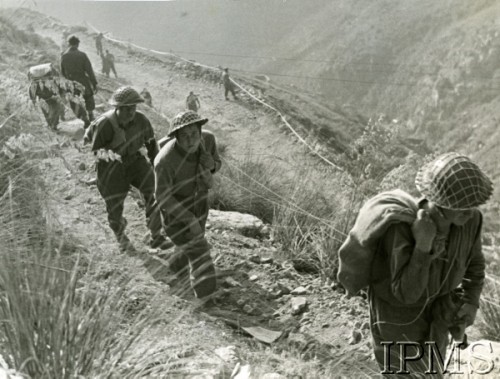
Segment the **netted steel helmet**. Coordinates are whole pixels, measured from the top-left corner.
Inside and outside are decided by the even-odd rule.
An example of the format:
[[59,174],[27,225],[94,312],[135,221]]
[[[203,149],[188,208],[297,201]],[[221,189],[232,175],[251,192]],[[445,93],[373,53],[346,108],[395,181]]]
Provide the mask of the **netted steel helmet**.
[[135,105],[141,103],[145,101],[135,89],[130,86],[122,86],[115,91],[108,103],[116,107],[125,106]]
[[492,181],[483,173],[481,169],[466,156],[453,152],[444,154],[436,158],[422,167],[417,174],[415,181],[416,186],[421,193],[430,201],[443,208],[454,210],[465,210],[474,208],[485,203],[491,197],[493,190]]
[[194,111],[189,110],[180,113],[175,116],[172,120],[170,128],[168,135],[170,137],[177,131],[186,126],[193,124],[198,124],[200,127],[209,121],[207,118],[202,118]]

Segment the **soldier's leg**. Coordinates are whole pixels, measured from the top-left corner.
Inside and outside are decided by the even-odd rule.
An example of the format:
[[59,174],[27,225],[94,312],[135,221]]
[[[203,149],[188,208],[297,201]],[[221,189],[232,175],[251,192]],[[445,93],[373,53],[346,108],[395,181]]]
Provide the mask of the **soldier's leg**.
[[49,128],[52,128],[49,115],[49,106],[46,100],[41,100],[39,103],[40,108],[46,121]]
[[61,121],[65,121],[65,106],[63,101],[59,97],[58,101],[59,109],[59,117]]
[[119,78],[118,77],[115,67],[114,63],[111,64],[111,69],[113,72],[115,76],[115,78]]
[[177,219],[172,215],[166,212],[162,212],[164,223],[165,234],[172,240],[176,247],[168,259],[171,269],[182,276],[183,274],[187,275],[189,268],[189,260],[181,247],[190,241],[190,230],[189,226]]
[[203,298],[213,293],[216,288],[216,273],[210,253],[210,249],[211,247],[204,237],[203,237],[189,243],[185,248],[184,254],[188,256],[189,260],[190,276],[191,285],[197,298]]
[[69,100],[70,106],[72,110],[76,117],[84,122],[84,126],[85,130],[90,124],[90,120],[85,109],[79,101],[71,100]]
[[[190,270],[190,276],[191,284],[198,298],[204,297],[214,292],[216,287],[216,277],[215,268],[210,253],[210,246],[204,236],[186,244],[187,250],[186,254],[189,258]],[[201,228],[205,233],[205,227],[209,209],[208,202],[208,192],[201,192],[196,196],[194,204],[194,213],[197,218]]]
[[155,184],[154,177],[154,172],[150,163],[145,158],[141,157],[134,161],[131,165],[127,167],[127,171],[128,175],[131,179],[131,184],[140,191],[145,201],[146,219],[147,225],[151,233],[151,247],[156,248],[166,249],[173,246],[173,244],[167,241],[162,234],[162,223],[160,211],[154,196],[154,188]]
[[234,87],[235,86],[231,86],[230,89],[232,95],[234,99],[238,99],[238,98],[235,92]]
[[84,96],[85,104],[85,108],[87,112],[89,121],[93,121],[94,119],[93,111],[95,108],[95,103],[94,96],[91,92],[91,94],[85,94]]
[[50,127],[54,130],[56,130],[59,122],[60,107],[60,103],[56,100],[58,100],[57,96],[47,100],[48,110],[47,122],[48,122]]
[[128,250],[131,245],[125,233],[126,221],[123,216],[124,202],[129,190],[129,182],[122,164],[118,162],[98,162],[97,167],[97,186],[99,191],[105,202],[108,216],[109,225],[116,237],[122,251]]

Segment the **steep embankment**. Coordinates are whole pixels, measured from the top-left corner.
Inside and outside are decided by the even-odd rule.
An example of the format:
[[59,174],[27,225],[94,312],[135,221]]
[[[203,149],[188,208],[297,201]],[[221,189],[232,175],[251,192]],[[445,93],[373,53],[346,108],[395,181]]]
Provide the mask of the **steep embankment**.
[[496,166],[500,158],[498,123],[499,116],[498,75],[499,48],[498,43],[498,17],[500,5],[493,0],[447,2],[423,1],[375,2],[364,0],[331,2],[318,7],[315,13],[305,14],[302,26],[283,38],[282,42],[268,51],[266,55],[290,59],[271,61],[261,66],[261,70],[285,75],[280,79],[314,90],[339,104],[348,103],[367,114],[383,113],[407,125],[407,132],[424,138],[430,146],[442,151],[458,150],[471,155],[486,169],[496,184],[495,198],[500,200],[500,174]]
[[[94,172],[92,154],[81,143],[81,121],[73,120],[61,123],[57,134],[44,127],[41,114],[27,105],[25,72],[30,65],[57,60],[58,46],[54,43],[65,29],[77,32],[95,68],[99,68],[91,35],[81,28],[70,28],[34,13],[7,14],[18,26],[23,25],[45,37],[38,37],[30,31],[20,31],[9,21],[3,20],[2,59],[2,90],[10,97],[13,108],[20,110],[15,116],[1,121],[11,134],[9,153],[1,156],[2,164],[23,154],[40,169],[47,191],[44,213],[59,234],[77,241],[84,261],[91,267],[80,280],[103,292],[109,283],[121,283],[126,291],[126,308],[130,318],[153,309],[161,313],[160,319],[128,349],[123,363],[117,369],[122,377],[200,374],[227,377],[236,364],[251,364],[257,377],[272,371],[287,376],[328,376],[341,372],[374,373],[374,366],[369,349],[365,307],[363,298],[344,299],[342,293],[327,280],[298,273],[290,262],[282,259],[283,254],[259,222],[252,219],[241,227],[225,215],[211,212],[207,237],[214,247],[213,254],[219,273],[220,289],[212,305],[201,305],[178,297],[190,298],[190,291],[178,286],[168,287],[168,277],[159,254],[144,248],[146,231],[141,199],[133,193],[127,198],[126,209],[130,237],[141,252],[138,256],[120,256],[107,223],[104,205],[93,182]],[[166,134],[170,117],[183,108],[184,95],[193,88],[200,94],[203,114],[210,118],[210,126],[230,154],[267,154],[271,146],[278,161],[294,156],[313,167],[319,163],[316,157],[304,154],[304,147],[281,132],[275,115],[257,106],[246,96],[239,102],[223,102],[222,89],[213,83],[196,80],[174,60],[160,60],[106,42],[117,58],[118,81],[99,76],[98,113],[108,108],[106,102],[111,92],[121,84],[131,84],[139,89],[146,85],[153,95],[154,108],[139,107],[152,121],[159,136]],[[21,132],[29,136],[25,140],[19,136]],[[257,326],[264,329],[244,329]],[[266,344],[255,343],[264,340]]]

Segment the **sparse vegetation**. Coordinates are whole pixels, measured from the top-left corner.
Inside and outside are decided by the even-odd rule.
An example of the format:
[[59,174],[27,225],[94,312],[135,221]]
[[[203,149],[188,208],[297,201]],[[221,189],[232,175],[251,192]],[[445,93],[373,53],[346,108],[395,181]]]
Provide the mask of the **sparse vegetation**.
[[500,281],[495,275],[494,277],[490,276],[486,281],[486,285],[482,294],[480,307],[482,316],[482,322],[480,323],[480,327],[486,338],[496,341],[500,341]]
[[[1,151],[10,138],[18,138],[25,133],[35,140],[44,140],[47,131],[41,128],[39,115],[26,105],[24,67],[3,73],[0,88],[0,226],[0,316],[0,353],[10,366],[33,377],[116,377],[161,376],[170,371],[182,373],[194,351],[201,351],[206,358],[215,354],[198,346],[201,330],[211,338],[205,321],[197,320],[196,331],[192,331],[192,319],[171,315],[171,309],[179,306],[175,299],[156,301],[155,296],[130,295],[129,288],[137,286],[122,265],[115,271],[99,272],[100,258],[87,250],[88,236],[68,233],[61,228],[47,200],[51,190],[42,179],[44,172],[33,158],[40,154],[57,154],[49,148],[9,151],[15,158]],[[231,145],[219,144],[224,163],[211,197],[212,207],[253,214],[270,224],[272,238],[283,258],[292,261],[296,270],[320,275],[323,282],[334,280],[337,268],[337,251],[354,221],[359,207],[367,197],[383,189],[402,188],[414,194],[413,177],[425,158],[426,146],[406,146],[400,134],[404,124],[388,118],[375,117],[367,122],[364,133],[360,135],[362,116],[348,122],[357,138],[351,151],[348,147],[350,136],[331,128],[319,105],[313,112],[321,122],[317,125],[309,118],[300,119],[301,111],[294,107],[295,122],[301,122],[308,140],[325,136],[329,148],[346,153],[334,161],[343,163],[347,172],[341,172],[308,155],[308,159],[285,159],[272,150],[265,156],[255,153],[250,146],[243,160],[231,155]],[[342,362],[354,352],[344,350],[322,357],[294,346],[265,346],[254,341],[255,347],[244,338],[252,350],[244,353],[244,360],[255,366],[257,375],[273,370],[284,375],[310,377],[372,377],[376,372],[361,368],[343,367]],[[482,299],[483,335],[500,339],[500,295],[498,282],[489,280]],[[7,33],[7,56],[16,59],[16,40],[23,48],[55,51],[55,44],[28,31],[19,31],[13,24],[0,18],[0,31]],[[168,347],[149,344],[156,332],[170,328]],[[23,65],[55,56],[38,53],[18,56]],[[454,136],[455,143],[466,143],[474,128],[468,126]],[[166,125],[165,120],[150,109],[155,125]],[[429,135],[441,136],[434,123],[428,122]],[[135,61],[144,56],[130,47]],[[135,227],[145,224],[141,218],[129,223]],[[102,88],[108,93],[116,83],[109,82]],[[347,111],[336,126],[353,116]],[[148,348],[136,347],[140,337]],[[84,27],[71,29],[80,33],[88,33]],[[187,323],[188,335],[179,332]],[[286,111],[286,100],[277,104]],[[228,341],[224,333],[220,340]]]

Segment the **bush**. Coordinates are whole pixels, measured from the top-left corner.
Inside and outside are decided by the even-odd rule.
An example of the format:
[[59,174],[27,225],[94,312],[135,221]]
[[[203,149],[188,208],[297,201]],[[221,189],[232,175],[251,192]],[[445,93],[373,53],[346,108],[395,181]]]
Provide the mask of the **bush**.
[[336,253],[345,236],[348,226],[352,225],[353,209],[359,201],[356,191],[352,191],[347,183],[347,177],[332,168],[317,166],[293,166],[278,160],[255,155],[250,152],[243,161],[237,161],[228,156],[224,161],[223,168],[216,178],[216,184],[211,194],[211,207],[228,211],[235,211],[252,214],[272,225],[272,238],[282,246],[281,250],[288,260],[303,261],[303,266],[308,265],[310,271],[321,273],[328,277],[334,277],[337,262]]
[[129,347],[150,323],[151,319],[140,315],[130,328],[124,328],[126,317],[126,303],[122,287],[111,282],[97,289],[93,281],[83,285],[79,280],[85,273],[86,262],[78,253],[83,251],[66,236],[63,240],[60,232],[46,221],[52,219],[43,199],[44,191],[36,168],[18,156],[8,167],[5,159],[0,158],[1,169],[0,174],[1,191],[0,196],[0,303],[0,353],[10,366],[33,377],[62,378],[93,375],[114,371]]
[[500,278],[488,275],[481,299],[480,303],[480,308],[483,320],[479,325],[479,327],[485,338],[497,341],[500,341]]

